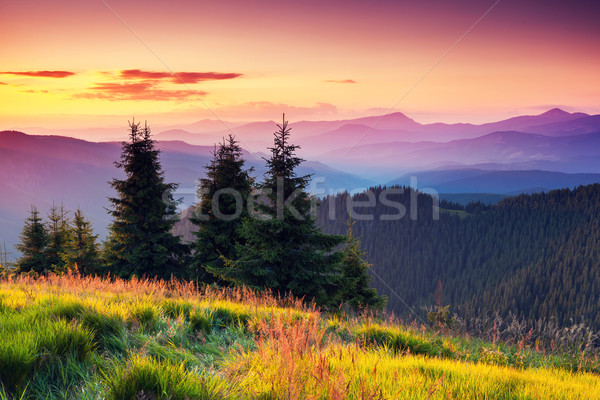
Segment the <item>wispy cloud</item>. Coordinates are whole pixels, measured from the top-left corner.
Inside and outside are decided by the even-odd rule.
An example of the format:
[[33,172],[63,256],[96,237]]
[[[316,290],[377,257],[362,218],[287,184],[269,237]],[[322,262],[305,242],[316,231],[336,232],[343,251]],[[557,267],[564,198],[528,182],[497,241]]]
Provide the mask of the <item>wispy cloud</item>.
[[357,81],[350,79],[345,79],[343,80],[325,80],[325,82],[330,83],[347,84],[353,84],[357,83]]
[[21,92],[28,93],[49,93],[49,91],[47,90],[40,90],[28,89],[30,90],[25,90]]
[[83,93],[77,93],[72,97],[76,99],[103,99],[111,101],[128,100],[152,100],[157,101],[180,100],[208,95],[208,92],[200,90],[193,90],[189,88],[173,90],[173,85],[169,89],[168,85],[179,84],[192,84],[207,81],[233,79],[244,75],[239,73],[199,72],[178,72],[174,73],[161,71],[152,71],[137,69],[128,69],[114,72],[103,71],[102,73],[110,82],[96,82]]
[[0,81],[0,85],[9,85],[7,83],[3,82]]
[[164,79],[177,84],[191,84],[205,81],[233,79],[244,75],[240,73],[201,72],[177,72],[174,74],[169,72],[151,71],[146,71],[138,69],[132,69],[128,70],[120,70],[120,77],[124,79],[140,79],[144,80],[151,79],[160,80]]
[[199,95],[204,96],[208,92],[200,91],[178,90],[169,90],[161,89],[156,87],[156,82],[151,80],[132,83],[97,83],[93,86],[89,88],[89,92],[75,94],[73,97],[77,99],[103,99],[112,101],[125,100],[153,100],[157,101],[176,100],[181,100]]
[[71,76],[76,74],[74,72],[66,71],[49,71],[46,70],[42,71],[8,71],[0,72],[0,74],[5,75],[13,75],[35,77],[58,78],[63,78]]

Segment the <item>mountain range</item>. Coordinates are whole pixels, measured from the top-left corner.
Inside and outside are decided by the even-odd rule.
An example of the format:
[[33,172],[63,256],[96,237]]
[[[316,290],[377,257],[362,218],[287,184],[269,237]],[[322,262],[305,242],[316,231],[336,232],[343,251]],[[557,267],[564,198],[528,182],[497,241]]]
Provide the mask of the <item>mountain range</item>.
[[[63,203],[71,212],[80,207],[93,222],[95,231],[104,237],[110,219],[106,209],[111,205],[107,197],[116,195],[108,183],[114,178],[123,178],[123,172],[113,165],[120,158],[121,146],[119,142],[92,142],[61,136],[37,136],[15,131],[1,131],[0,138],[0,242],[5,241],[9,248],[16,243],[32,204],[36,205],[44,217],[53,202]],[[183,198],[182,209],[189,207],[195,200],[197,180],[204,176],[204,167],[209,163],[214,146],[196,146],[180,141],[158,141],[157,146],[161,151],[161,160],[167,182],[173,182],[180,185],[174,197]],[[311,188],[315,193],[327,194],[334,190],[350,188],[363,188],[373,185],[374,181],[366,179],[334,169],[318,161],[311,161],[303,164],[297,173],[314,175],[315,186]],[[254,168],[254,176],[261,177],[265,170],[264,161],[260,156],[244,151],[248,166]]]
[[[474,168],[488,170],[541,170],[573,173],[600,172],[600,115],[590,115],[578,112],[569,113],[559,109],[553,109],[538,115],[522,116],[480,125],[435,123],[431,124],[421,124],[399,112],[386,115],[334,121],[302,121],[290,123],[293,141],[300,145],[299,154],[308,159],[322,160],[331,167],[363,176],[378,182],[387,182],[404,173],[436,169]],[[253,151],[264,151],[269,145],[272,132],[276,129],[276,121],[257,122],[238,125],[226,123],[232,129],[210,130],[219,125],[212,121],[193,125],[198,131],[193,133],[184,129],[173,129],[161,132],[156,137],[160,140],[180,140],[199,145],[210,145],[232,132],[238,137],[244,147]]]
[[[553,109],[539,115],[523,116],[486,124],[421,124],[401,113],[334,121],[302,121],[290,123],[292,143],[299,144],[298,154],[307,160],[298,171],[299,174],[313,174],[313,184],[308,190],[319,196],[342,191],[354,192],[375,185],[411,184],[411,177],[415,177],[419,188],[430,188],[442,194],[485,193],[497,195],[487,198],[500,198],[512,194],[536,192],[600,182],[600,116]],[[109,205],[107,198],[114,194],[108,183],[111,179],[122,177],[122,172],[113,165],[120,157],[120,142],[94,142],[68,137],[81,134],[70,130],[63,135],[33,135],[15,131],[2,131],[0,136],[0,242],[5,240],[8,246],[15,244],[31,204],[37,205],[44,216],[53,201],[64,204],[70,210],[80,207],[93,222],[97,232],[103,236],[110,221],[106,209]],[[204,167],[210,159],[215,143],[233,132],[240,141],[248,167],[254,167],[254,175],[260,178],[265,172],[264,160],[277,125],[274,121],[237,123],[203,120],[193,124],[164,127],[155,135],[167,181],[180,184],[176,196],[184,199],[182,209],[195,202],[195,182],[204,175]]]

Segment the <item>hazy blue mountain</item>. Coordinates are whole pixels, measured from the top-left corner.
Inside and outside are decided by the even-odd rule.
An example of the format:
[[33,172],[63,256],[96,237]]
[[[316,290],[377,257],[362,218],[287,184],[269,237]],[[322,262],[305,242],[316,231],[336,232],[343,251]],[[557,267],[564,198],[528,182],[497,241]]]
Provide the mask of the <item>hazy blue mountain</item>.
[[416,170],[468,168],[477,165],[490,165],[489,169],[540,169],[564,172],[600,172],[600,126],[597,132],[588,134],[556,137],[513,131],[494,132],[474,139],[463,139],[446,142],[393,142],[362,145],[352,148],[345,148],[324,153],[321,158],[328,160],[328,164],[334,167],[356,173],[361,170],[361,175],[371,177],[380,177],[390,179],[403,173]]
[[585,173],[569,174],[558,172],[534,170],[516,171],[495,171],[472,169],[427,171],[411,173],[389,181],[388,185],[398,184],[403,185],[409,185],[416,176],[418,189],[432,189],[439,193],[449,194],[453,193],[457,194],[468,193],[513,194],[539,192],[562,188],[574,188],[581,185],[586,185],[600,182],[600,173]]

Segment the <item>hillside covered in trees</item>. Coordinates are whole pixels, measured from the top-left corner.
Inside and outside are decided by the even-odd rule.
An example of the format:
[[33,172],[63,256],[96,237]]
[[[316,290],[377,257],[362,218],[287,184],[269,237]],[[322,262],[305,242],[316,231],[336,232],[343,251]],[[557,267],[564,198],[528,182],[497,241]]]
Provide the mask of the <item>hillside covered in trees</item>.
[[[350,213],[355,220],[354,230],[367,254],[367,260],[374,265],[372,282],[379,292],[388,296],[388,309],[407,317],[410,313],[407,304],[419,312],[435,303],[434,294],[441,281],[441,303],[451,305],[451,310],[467,321],[489,315],[511,316],[533,322],[540,320],[551,321],[566,326],[581,322],[595,329],[600,329],[599,299],[600,281],[600,229],[598,216],[600,207],[600,184],[508,198],[493,207],[473,203],[465,207],[442,201],[436,220],[435,198],[406,188],[371,188],[372,196],[366,192],[352,196],[341,194],[323,199],[319,211],[319,222],[327,233],[343,233]],[[354,207],[347,207],[350,198]]]

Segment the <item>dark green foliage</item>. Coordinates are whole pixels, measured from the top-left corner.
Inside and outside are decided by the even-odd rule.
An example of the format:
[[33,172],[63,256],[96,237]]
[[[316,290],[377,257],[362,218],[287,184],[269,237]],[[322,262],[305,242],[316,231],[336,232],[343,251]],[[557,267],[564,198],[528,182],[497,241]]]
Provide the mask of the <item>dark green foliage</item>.
[[105,256],[109,271],[115,275],[127,278],[134,276],[158,277],[167,278],[174,274],[181,274],[181,259],[185,250],[178,237],[174,237],[170,232],[177,219],[176,209],[172,194],[177,185],[164,183],[164,175],[159,159],[160,152],[155,147],[155,143],[150,137],[150,130],[147,125],[140,129],[139,123],[130,123],[130,141],[122,143],[121,161],[114,163],[118,168],[122,168],[127,176],[124,180],[114,179],[111,183],[118,196],[110,199],[114,208],[110,213],[114,219],[110,228],[110,234],[105,246],[106,250]]
[[98,272],[99,260],[99,253],[97,241],[97,235],[94,235],[91,226],[91,222],[85,218],[80,208],[75,211],[73,222],[70,233],[68,242],[66,243],[65,248],[61,255],[63,262],[67,268],[76,268],[81,273],[87,275],[91,275]]
[[48,245],[45,251],[46,259],[54,273],[60,274],[66,272],[67,266],[62,255],[66,250],[68,244],[71,238],[71,228],[69,224],[68,212],[62,203],[60,207],[53,204],[50,210],[47,223],[48,241]]
[[[541,321],[555,320],[561,327],[581,322],[600,330],[599,295],[600,269],[600,185],[591,185],[571,190],[567,189],[509,198],[490,208],[473,207],[473,213],[441,210],[437,220],[435,204],[431,197],[406,188],[400,193],[389,195],[388,199],[402,205],[407,212],[400,220],[385,220],[382,216],[394,214],[396,210],[378,200],[374,207],[355,207],[358,212],[374,216],[372,220],[358,220],[354,226],[355,231],[363,236],[361,244],[380,279],[372,282],[379,292],[389,295],[387,309],[403,316],[416,317],[405,304],[420,312],[434,303],[433,294],[440,279],[444,282],[444,300],[468,325],[498,312],[501,317],[527,321],[531,327]],[[349,218],[346,205],[351,197],[347,194],[325,198],[319,210],[319,220],[327,233],[342,233],[345,229],[343,222]],[[377,200],[387,188],[377,187],[372,189]],[[367,200],[366,194],[356,194],[354,200]],[[329,218],[330,208],[336,216],[334,220]],[[416,218],[412,219],[410,210],[414,210]],[[391,286],[397,294],[389,292]]]
[[318,227],[312,211],[313,202],[306,190],[310,176],[297,176],[295,170],[304,160],[294,155],[298,146],[289,143],[290,130],[285,119],[274,134],[274,147],[270,148],[271,156],[267,161],[267,171],[261,189],[264,197],[257,207],[257,212],[250,218],[245,219],[242,225],[242,234],[245,242],[236,246],[237,259],[225,261],[228,267],[221,276],[223,279],[257,288],[270,288],[281,294],[289,292],[298,297],[303,297],[307,300],[314,300],[321,305],[329,305],[336,304],[338,300],[341,254],[331,250],[343,241],[343,237],[323,234]]
[[49,271],[51,266],[46,255],[46,248],[49,244],[49,240],[47,231],[36,207],[32,205],[30,215],[26,220],[24,228],[20,238],[21,242],[15,247],[22,253],[22,257],[17,262],[17,267],[19,272],[26,272],[43,273]]
[[75,213],[72,227],[70,223],[67,211],[63,205],[59,206],[53,204],[50,210],[47,223],[43,223],[36,208],[32,205],[31,216],[27,219],[21,238],[22,243],[16,247],[24,254],[18,263],[18,270],[22,272],[32,271],[36,273],[52,272],[61,274],[77,267],[81,273],[94,273],[98,264],[98,246],[96,242],[97,237],[93,234],[90,222],[86,220],[79,208]]
[[199,229],[196,233],[196,239],[192,246],[194,252],[191,265],[193,276],[201,281],[212,282],[215,276],[226,275],[227,269],[221,257],[235,258],[235,245],[244,243],[240,230],[243,219],[248,217],[247,201],[252,189],[253,180],[249,174],[252,170],[243,170],[245,162],[242,157],[242,150],[234,137],[230,134],[228,139],[215,148],[212,162],[206,167],[206,178],[200,180],[201,184],[198,193],[201,200],[190,220]]
[[352,226],[353,222],[349,222],[347,235],[345,245],[342,251],[343,256],[342,261],[342,273],[343,277],[341,285],[341,300],[348,303],[353,309],[358,310],[368,308],[382,310],[386,301],[385,297],[378,296],[377,290],[370,286],[370,277],[368,273],[372,266],[364,258],[366,254],[360,247],[360,243],[358,238],[353,236]]

